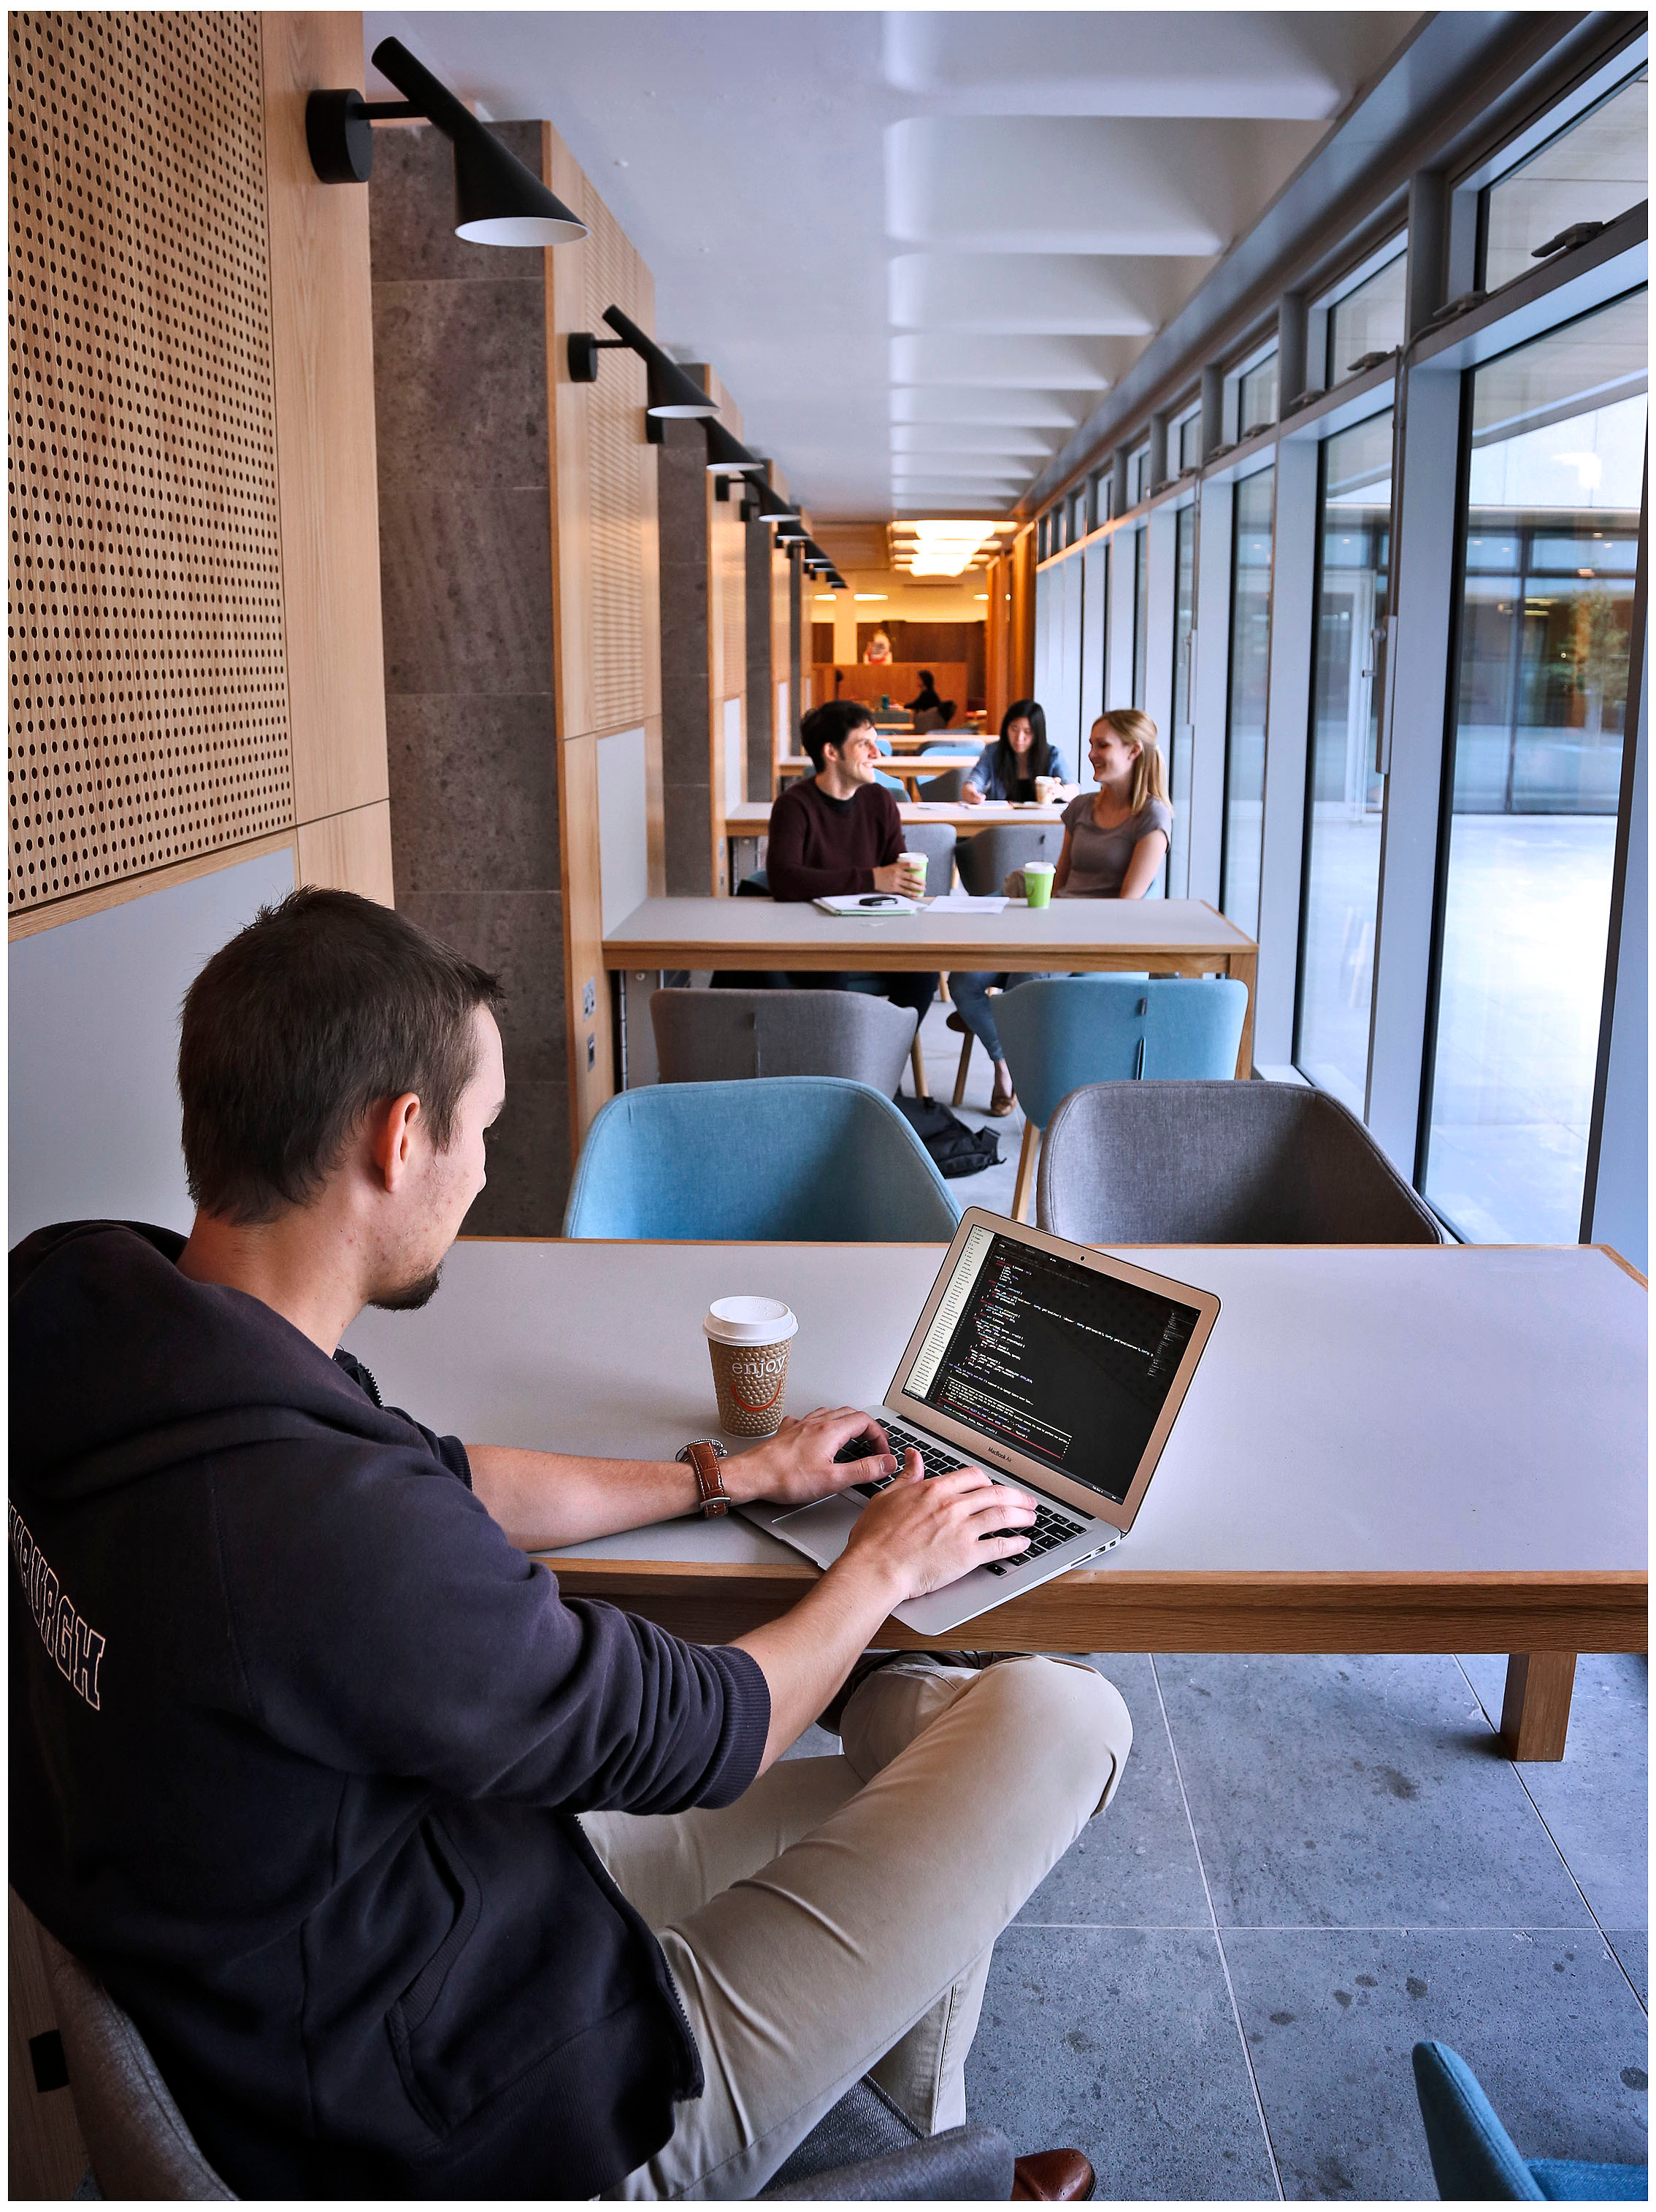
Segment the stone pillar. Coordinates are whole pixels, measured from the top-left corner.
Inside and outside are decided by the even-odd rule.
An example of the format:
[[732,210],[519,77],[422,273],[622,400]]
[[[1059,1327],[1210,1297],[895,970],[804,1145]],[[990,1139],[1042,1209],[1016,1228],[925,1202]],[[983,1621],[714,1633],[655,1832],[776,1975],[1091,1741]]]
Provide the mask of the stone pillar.
[[[369,194],[380,517],[392,839],[399,909],[502,977],[508,997],[501,1018],[509,1095],[490,1144],[490,1181],[466,1219],[470,1234],[557,1235],[569,1176],[562,908],[554,697],[545,254],[477,246],[454,235],[452,149],[433,127],[378,131]],[[516,155],[540,173],[542,128],[530,121],[492,126]]]

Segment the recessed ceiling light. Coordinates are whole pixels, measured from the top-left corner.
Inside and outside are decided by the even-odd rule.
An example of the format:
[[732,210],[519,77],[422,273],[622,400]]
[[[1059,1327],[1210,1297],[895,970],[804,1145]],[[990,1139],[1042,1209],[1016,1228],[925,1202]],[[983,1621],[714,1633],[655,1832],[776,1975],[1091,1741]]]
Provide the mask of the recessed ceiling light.
[[859,602],[883,601],[888,599],[889,595],[883,593],[874,593],[858,592],[854,594],[855,599]]

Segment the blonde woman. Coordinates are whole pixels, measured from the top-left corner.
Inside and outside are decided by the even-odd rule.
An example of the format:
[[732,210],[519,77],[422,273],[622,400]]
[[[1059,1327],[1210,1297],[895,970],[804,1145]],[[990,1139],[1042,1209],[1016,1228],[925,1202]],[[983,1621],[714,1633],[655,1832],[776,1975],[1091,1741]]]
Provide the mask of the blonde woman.
[[[1075,798],[1063,812],[1064,840],[1054,878],[1053,897],[1144,897],[1152,887],[1167,854],[1172,817],[1155,722],[1138,709],[1110,710],[1095,720],[1089,736],[1089,758],[1099,788]],[[987,995],[992,986],[1010,988],[1032,977],[968,971],[950,975],[949,989],[955,1010],[950,1022],[977,1036],[995,1064],[989,1111],[996,1118],[1009,1114],[1016,1100]]]

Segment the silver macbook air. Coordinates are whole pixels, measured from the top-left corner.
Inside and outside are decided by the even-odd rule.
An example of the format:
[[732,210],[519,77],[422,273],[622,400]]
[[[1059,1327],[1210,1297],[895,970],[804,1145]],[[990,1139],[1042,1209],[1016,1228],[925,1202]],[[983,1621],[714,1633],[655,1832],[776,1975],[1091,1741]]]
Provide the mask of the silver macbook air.
[[[919,1632],[937,1636],[1113,1546],[1130,1529],[1221,1307],[1217,1296],[976,1207],[965,1212],[881,1407],[874,1410],[897,1454],[917,1447],[928,1475],[971,1463],[1036,1495],[1038,1509],[1028,1552],[972,1570],[953,1584],[897,1607],[896,1617]],[[737,1509],[752,1522],[825,1567],[843,1552],[857,1516],[889,1476],[804,1507],[752,1504]],[[842,1460],[866,1455],[876,1448],[864,1437],[842,1453]]]

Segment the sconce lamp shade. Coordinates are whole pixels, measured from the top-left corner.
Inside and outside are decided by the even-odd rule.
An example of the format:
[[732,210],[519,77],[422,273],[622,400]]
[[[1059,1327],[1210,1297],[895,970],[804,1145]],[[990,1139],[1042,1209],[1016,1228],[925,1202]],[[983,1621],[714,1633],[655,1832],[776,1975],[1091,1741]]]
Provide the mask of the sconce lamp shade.
[[717,415],[718,405],[683,369],[619,309],[612,306],[605,311],[604,320],[631,349],[645,361],[647,371],[646,412],[652,416],[672,419],[697,419]]
[[723,424],[711,418],[705,418],[703,422],[707,450],[707,466],[709,472],[720,474],[744,474],[762,470],[764,465],[734,436]]
[[471,242],[511,246],[549,246],[576,241],[588,234],[587,226],[565,205],[394,38],[387,38],[374,50],[373,64],[451,141],[454,149],[456,234]]

